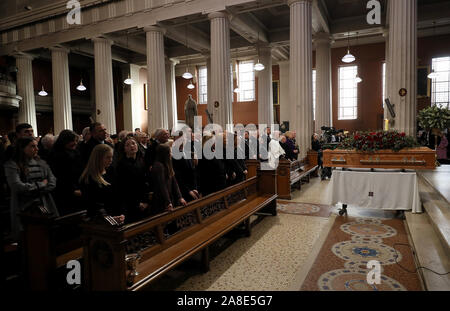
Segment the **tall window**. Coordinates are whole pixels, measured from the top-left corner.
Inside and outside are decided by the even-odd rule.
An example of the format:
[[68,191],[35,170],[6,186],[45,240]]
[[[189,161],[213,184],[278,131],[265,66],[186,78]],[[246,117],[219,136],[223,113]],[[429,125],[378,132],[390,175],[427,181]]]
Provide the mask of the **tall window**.
[[238,84],[240,91],[238,97],[238,101],[242,102],[247,101],[255,101],[255,76],[253,67],[255,62],[251,61],[241,61],[238,66]]
[[449,107],[450,99],[450,57],[443,57],[439,58],[432,58],[432,68],[438,75],[438,77],[432,80],[432,105],[438,105],[441,107]]
[[387,93],[386,95],[386,63],[383,63],[382,68],[382,105],[384,108],[384,104],[386,97]]
[[312,73],[312,80],[313,98],[313,120],[316,120],[315,116],[316,106],[316,70],[313,70]]
[[199,73],[198,89],[199,95],[199,104],[207,104],[207,67],[205,66],[201,66],[198,71]]
[[352,120],[357,119],[357,100],[358,96],[357,91],[357,84],[355,80],[357,75],[358,67],[356,66],[347,66],[339,68],[339,89],[338,120]]

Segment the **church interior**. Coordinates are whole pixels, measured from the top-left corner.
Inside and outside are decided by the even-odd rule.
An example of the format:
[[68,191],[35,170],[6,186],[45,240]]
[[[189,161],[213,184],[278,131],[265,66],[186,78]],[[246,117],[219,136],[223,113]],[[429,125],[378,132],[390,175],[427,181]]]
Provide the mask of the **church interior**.
[[450,291],[450,0],[67,0],[6,0],[0,2],[0,158],[1,284],[8,291],[90,292],[95,291],[266,291],[270,292],[363,291]]

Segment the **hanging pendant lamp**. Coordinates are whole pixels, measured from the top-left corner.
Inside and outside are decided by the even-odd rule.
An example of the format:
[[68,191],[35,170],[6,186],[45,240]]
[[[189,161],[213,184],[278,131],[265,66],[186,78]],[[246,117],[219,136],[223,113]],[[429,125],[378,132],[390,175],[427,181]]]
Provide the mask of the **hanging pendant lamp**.
[[265,69],[265,66],[260,62],[259,57],[260,57],[259,50],[259,31],[258,33],[257,50],[258,56],[258,60],[257,62],[254,66],[254,70],[257,71],[261,71]]
[[342,59],[343,62],[346,63],[351,63],[355,61],[356,60],[355,56],[354,56],[350,53],[349,36],[349,32],[348,34],[348,46],[347,53]]
[[42,85],[42,90],[37,94],[44,97],[48,95],[49,94],[45,91],[43,86]]
[[124,83],[128,85],[129,85],[133,84],[133,80],[131,79],[129,74],[128,73],[128,78],[124,80]]
[[187,88],[190,89],[194,89],[195,87],[195,86],[192,81],[191,79],[189,86],[188,84]]
[[81,85],[77,86],[77,90],[82,91],[86,91],[86,88],[83,84],[83,83],[81,78],[80,84]]

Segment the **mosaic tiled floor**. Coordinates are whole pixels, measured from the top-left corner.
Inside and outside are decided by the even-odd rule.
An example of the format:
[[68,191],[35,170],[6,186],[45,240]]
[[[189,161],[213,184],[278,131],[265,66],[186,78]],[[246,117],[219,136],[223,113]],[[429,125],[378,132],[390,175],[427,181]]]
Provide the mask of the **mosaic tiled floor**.
[[277,200],[277,210],[282,213],[308,216],[325,217],[329,217],[334,207],[327,205],[320,204],[302,203],[287,201]]
[[198,262],[193,261],[167,274],[147,290],[157,290],[200,291],[206,290],[221,291],[281,291],[290,289],[296,281],[294,276],[302,268],[322,230],[328,222],[326,218],[291,215],[279,213],[277,217],[267,216],[253,226],[251,237],[221,239],[218,243],[228,244],[225,248],[219,245],[213,246],[210,252],[217,253],[214,249],[221,248],[219,253],[211,256],[210,271],[202,274],[198,269]]
[[[400,263],[403,267],[411,271],[415,271],[415,265],[411,249],[404,245],[394,245],[397,243],[409,245],[407,234],[402,220],[396,219],[362,218],[352,217],[337,217],[311,269],[302,285],[301,290],[313,291],[422,291],[421,283],[417,273],[411,273],[402,269],[396,262]],[[372,269],[368,269],[368,263],[373,260],[377,260],[381,265],[380,278],[378,284],[369,284],[367,276]],[[374,280],[375,275],[371,274],[369,279]]]

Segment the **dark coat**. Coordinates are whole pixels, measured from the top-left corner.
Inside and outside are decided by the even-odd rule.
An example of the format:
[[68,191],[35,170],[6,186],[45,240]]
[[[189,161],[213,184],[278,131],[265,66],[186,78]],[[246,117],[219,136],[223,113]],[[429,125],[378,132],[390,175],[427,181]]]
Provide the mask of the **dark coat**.
[[52,171],[57,179],[56,186],[54,193],[54,198],[60,212],[63,215],[79,211],[83,209],[81,198],[74,195],[74,190],[80,190],[79,179],[83,171],[83,167],[81,161],[81,156],[77,150],[64,150],[62,151],[55,151],[50,156],[49,164]]
[[[101,144],[101,142],[93,138],[90,138],[88,142],[80,145],[80,148],[81,160],[84,168],[87,164],[89,160],[89,158],[93,150],[97,145]],[[110,144],[111,143],[105,141],[104,143],[108,145],[113,149],[115,148]]]
[[169,175],[166,169],[163,164],[158,161],[155,161],[152,167],[151,174],[151,178],[154,190],[151,208],[151,214],[158,214],[166,211],[169,204],[172,204],[173,208],[179,206],[179,201],[182,197],[181,193],[179,189],[177,181],[175,176],[171,177],[167,176]]
[[82,197],[87,210],[87,215],[90,217],[94,217],[104,215],[117,216],[126,214],[122,207],[118,198],[119,195],[123,195],[117,188],[116,179],[114,175],[114,170],[108,169],[107,173],[102,177],[111,185],[105,186],[99,184],[90,178],[88,183],[80,183],[82,193]]
[[180,190],[183,197],[186,201],[190,201],[194,200],[189,193],[190,191],[194,190],[198,190],[197,181],[197,172],[192,159],[185,159],[183,158],[178,160],[172,159],[173,167],[175,174],[176,179],[177,179]]
[[199,178],[198,177],[200,191],[203,195],[207,195],[221,190],[226,188],[227,179],[226,176],[226,168],[225,161],[221,159],[214,158],[210,160],[204,158],[199,160],[198,170]]
[[134,159],[125,157],[118,162],[117,169],[117,173],[118,191],[120,191],[120,203],[125,213],[125,219],[126,223],[136,222],[148,216],[148,211],[141,211],[139,207],[140,203],[149,203],[148,197],[149,193],[149,186],[147,181],[143,162],[138,158]]

